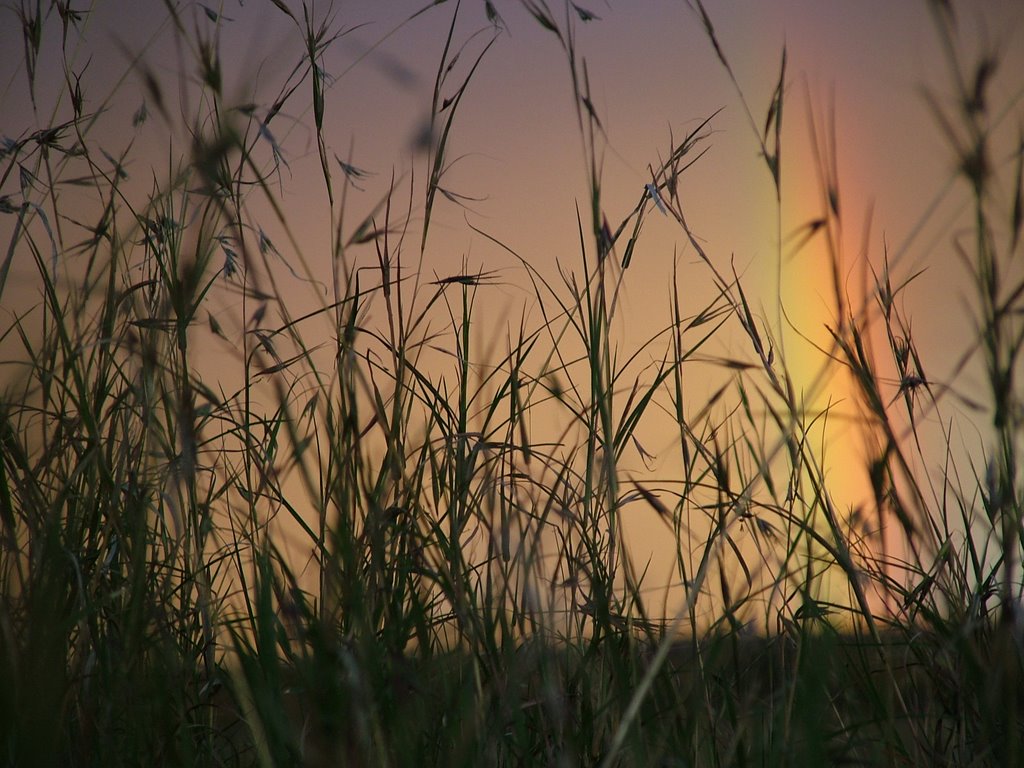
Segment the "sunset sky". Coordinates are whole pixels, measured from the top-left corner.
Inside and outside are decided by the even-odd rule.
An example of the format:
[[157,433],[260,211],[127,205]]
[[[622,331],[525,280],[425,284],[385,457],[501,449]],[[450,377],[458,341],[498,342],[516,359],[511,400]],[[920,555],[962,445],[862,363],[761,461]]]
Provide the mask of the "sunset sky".
[[[815,405],[850,397],[849,382],[841,376],[818,380],[825,359],[805,338],[827,346],[825,327],[836,323],[828,260],[817,239],[795,254],[801,226],[822,215],[824,204],[808,125],[834,123],[848,297],[857,308],[863,304],[862,277],[881,267],[884,249],[899,282],[919,272],[902,304],[933,379],[967,395],[983,381],[972,368],[953,373],[972,338],[965,271],[950,245],[951,236],[968,221],[968,199],[956,177],[954,153],[924,95],[929,88],[938,104],[950,104],[950,77],[927,2],[880,0],[706,0],[706,8],[758,130],[763,126],[778,76],[783,47],[787,51],[781,208],[742,101],[708,40],[699,15],[685,0],[579,0],[579,14],[561,0],[547,0],[560,26],[570,17],[605,137],[599,144],[603,183],[602,209],[614,226],[632,211],[673,136],[679,139],[712,115],[703,157],[680,179],[680,196],[689,225],[723,275],[734,265],[758,319],[783,338],[785,360],[801,386],[812,387]],[[453,47],[465,46],[444,93],[449,96],[493,37],[455,117],[443,187],[463,203],[438,197],[421,271],[424,282],[459,273],[497,270],[481,311],[501,353],[508,321],[541,322],[522,265],[472,226],[512,249],[553,282],[559,269],[582,270],[575,207],[587,225],[586,166],[565,54],[556,36],[541,27],[518,0],[493,0],[501,24],[489,22],[484,0],[462,0]],[[415,146],[429,115],[434,78],[456,6],[454,0],[430,8],[421,0],[340,0],[307,4],[338,36],[322,56],[326,76],[325,139],[330,153],[369,173],[347,196],[347,232],[382,199],[393,176],[404,191],[426,173],[424,153]],[[106,110],[99,118],[105,151],[119,158],[131,143],[125,188],[141,196],[168,176],[169,159],[188,151],[187,116],[197,105],[187,83],[194,73],[194,54],[178,45],[165,3],[156,0],[96,2],[84,20],[87,44],[66,54],[86,93],[85,110]],[[219,35],[226,94],[264,117],[304,55],[302,31],[269,0],[176,3],[190,37]],[[307,262],[319,283],[285,278],[297,307],[330,301],[321,288],[330,284],[331,216],[320,171],[307,82],[268,127],[286,163],[275,182],[295,244],[265,210],[267,233],[282,250]],[[627,277],[616,329],[628,350],[667,324],[673,263],[676,259],[685,313],[697,313],[714,296],[714,282],[675,223],[652,209]],[[1001,60],[989,95],[994,110],[1011,107],[997,124],[995,164],[1006,165],[1023,124],[1024,4],[1008,0],[957,4],[965,62],[990,49]],[[0,11],[0,135],[17,138],[68,116],[69,106],[59,62],[60,25],[54,10],[45,28],[34,112],[24,81],[22,31],[10,3]],[[866,488],[857,439],[839,426],[830,471],[840,503],[858,504]],[[714,353],[750,359],[738,328],[730,325]],[[674,464],[660,455],[672,441],[647,425],[655,473]],[[413,199],[408,261],[417,261],[423,200]],[[162,116],[143,82],[147,71],[163,86],[168,114]],[[696,413],[713,385],[697,376],[692,388]],[[32,264],[15,264],[10,277],[31,282]],[[145,101],[150,116],[135,130],[131,119]],[[11,174],[0,194],[19,195],[17,174]],[[778,327],[780,300],[794,329]],[[781,223],[782,295],[776,281]],[[5,216],[0,231],[5,245],[13,222]],[[372,265],[376,258],[369,248],[354,257]],[[302,20],[300,3],[283,0]],[[963,411],[951,398],[947,417]],[[269,139],[260,151],[270,165]]]

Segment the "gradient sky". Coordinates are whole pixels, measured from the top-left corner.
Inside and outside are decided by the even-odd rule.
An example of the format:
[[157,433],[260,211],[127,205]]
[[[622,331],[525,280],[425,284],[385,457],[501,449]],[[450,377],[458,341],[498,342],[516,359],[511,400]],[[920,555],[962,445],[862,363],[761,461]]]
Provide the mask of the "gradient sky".
[[[822,212],[808,125],[810,113],[820,122],[834,114],[851,295],[858,296],[862,247],[876,270],[886,243],[894,273],[904,279],[926,267],[903,304],[934,378],[968,391],[981,385],[971,369],[950,377],[971,336],[963,269],[949,246],[950,235],[967,221],[964,192],[941,195],[955,174],[953,153],[921,94],[927,87],[946,100],[949,78],[926,3],[909,0],[706,0],[718,37],[758,126],[762,125],[777,78],[783,45],[788,53],[781,223],[784,238]],[[469,229],[467,221],[513,249],[553,280],[558,265],[581,268],[574,206],[586,209],[585,160],[578,133],[566,58],[555,37],[530,18],[518,0],[494,0],[505,26],[498,31],[488,23],[483,0],[463,0],[454,39],[467,47],[452,77],[463,78],[473,57],[498,32],[460,106],[448,154],[459,159],[444,179],[447,190],[471,198],[463,207],[439,198],[423,267],[427,276],[497,269],[502,277],[483,309],[494,328],[525,311],[537,323],[521,266],[499,247]],[[713,52],[696,12],[683,0],[584,0],[578,3],[600,19],[575,23],[580,56],[586,58],[595,108],[606,132],[603,207],[614,224],[630,212],[650,179],[647,167],[667,155],[669,135],[682,136],[716,111],[706,155],[682,177],[681,195],[689,222],[723,272],[732,259],[754,307],[770,327],[777,323],[777,210],[774,190],[737,92]],[[456,3],[450,1],[402,23],[426,4],[415,0],[310,2],[314,16],[345,32],[325,53],[322,64],[330,77],[325,120],[329,151],[374,174],[350,194],[346,220],[354,224],[381,198],[391,178],[424,174],[423,157],[411,148],[428,115],[433,78]],[[97,2],[85,21],[87,43],[68,55],[87,90],[87,109],[104,108],[104,136],[113,157],[135,142],[128,171],[140,195],[167,174],[167,158],[187,147],[177,84],[191,69],[191,55],[177,45],[164,3],[157,0]],[[219,11],[226,93],[265,112],[302,56],[300,31],[268,0],[212,0],[205,5]],[[695,313],[713,296],[713,283],[675,225],[653,213],[628,276],[618,330],[627,345],[665,327],[673,258],[679,258],[681,293]],[[329,284],[330,218],[312,131],[308,94],[291,101],[271,127],[289,165],[281,172],[279,190],[300,251],[320,280]],[[993,105],[1016,104],[1000,125],[997,145],[1009,152],[1024,120],[1019,99],[1024,82],[1024,3],[1004,2],[958,3],[965,52],[994,48],[1003,60],[990,92]],[[38,116],[33,113],[22,73],[22,39],[17,16],[7,4],[0,13],[0,134],[16,138],[68,113],[60,71],[46,65],[38,74]],[[786,244],[782,302],[801,333],[823,344],[834,313],[824,255],[814,244],[794,256]],[[854,440],[832,448],[836,492],[852,505],[865,487]],[[130,120],[147,94],[138,72],[147,69],[165,85],[172,105],[170,124],[150,109],[150,120],[133,133]],[[785,331],[785,355],[808,387],[824,361],[792,331]],[[199,4],[178,4],[189,29],[212,35],[216,28]],[[42,62],[58,62],[59,24],[53,13],[44,31]],[[325,301],[317,286],[294,281],[295,301]],[[733,355],[740,338],[734,327],[717,352]],[[847,398],[848,385],[837,378],[823,394]],[[14,264],[11,275],[28,280],[32,266]],[[662,439],[654,426],[647,449],[658,454]],[[268,217],[267,230],[278,244],[287,239]],[[561,22],[566,9],[561,0],[548,0]],[[18,193],[13,177],[0,194]],[[699,380],[693,389],[698,411],[702,389]],[[0,221],[5,243],[11,222]]]

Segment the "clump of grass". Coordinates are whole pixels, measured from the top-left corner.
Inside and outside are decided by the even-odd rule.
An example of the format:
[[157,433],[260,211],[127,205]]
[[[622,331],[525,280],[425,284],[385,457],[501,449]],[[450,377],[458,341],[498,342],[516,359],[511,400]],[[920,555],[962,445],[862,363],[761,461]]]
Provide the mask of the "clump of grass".
[[[8,764],[379,765],[581,764],[626,765],[1014,764],[1020,760],[1020,402],[1014,374],[1022,339],[1014,267],[1021,227],[1021,152],[1006,168],[992,160],[989,141],[999,117],[985,98],[997,57],[963,62],[949,5],[931,4],[953,76],[953,107],[932,96],[938,122],[952,142],[973,211],[970,233],[955,241],[974,281],[977,337],[990,390],[983,397],[992,424],[984,453],[934,474],[919,468],[922,417],[942,412],[945,391],[930,381],[896,297],[913,286],[886,257],[869,302],[854,307],[842,287],[842,222],[832,140],[821,139],[822,209],[807,227],[831,246],[836,314],[821,380],[841,369],[859,386],[863,433],[877,446],[868,466],[875,506],[847,516],[833,498],[815,439],[819,421],[787,365],[782,317],[760,318],[736,270],[692,233],[678,185],[709,144],[714,114],[669,147],[630,211],[606,211],[601,163],[604,135],[579,37],[595,14],[570,2],[559,15],[543,2],[520,3],[564,54],[586,163],[586,190],[574,222],[580,253],[550,274],[482,229],[476,231],[518,260],[541,317],[510,321],[504,341],[481,337],[480,305],[506,276],[478,269],[427,276],[437,196],[465,202],[445,186],[462,106],[505,21],[487,2],[492,28],[462,41],[459,5],[410,14],[450,13],[417,172],[391,181],[376,205],[353,223],[349,195],[366,173],[330,147],[325,54],[346,32],[341,15],[274,0],[275,12],[300,43],[297,63],[272,94],[238,102],[228,95],[220,9],[165,7],[186,67],[175,93],[139,56],[125,70],[146,92],[132,128],[154,118],[181,148],[147,190],[136,185],[134,139],[113,153],[103,111],[121,97],[120,85],[102,95],[71,53],[86,34],[85,12],[21,4],[25,72],[36,124],[2,146],[0,192],[8,242],[0,270],[6,374],[0,408],[0,680],[3,757]],[[624,350],[616,326],[646,216],[669,216],[715,286],[715,298],[694,312],[673,266],[667,325],[636,349]],[[304,260],[281,191],[289,153],[283,114],[311,114],[332,255],[327,277]],[[743,104],[781,206],[788,85],[785,52],[764,121],[755,119],[706,7],[693,8]],[[672,569],[681,607],[671,611],[649,599],[651,579],[626,538],[623,509],[647,505],[678,544]],[[667,415],[676,423],[680,477],[639,476],[623,469],[643,422]],[[44,118],[39,56],[58,29],[64,84]],[[700,408],[689,401],[695,363],[717,358],[720,386]],[[733,327],[743,342],[724,359],[707,350]],[[289,301],[288,280],[317,287],[313,305]],[[994,184],[1006,175],[1014,189],[1008,218]],[[823,588],[827,581],[849,585],[844,603]],[[32,298],[6,311],[23,284]]]

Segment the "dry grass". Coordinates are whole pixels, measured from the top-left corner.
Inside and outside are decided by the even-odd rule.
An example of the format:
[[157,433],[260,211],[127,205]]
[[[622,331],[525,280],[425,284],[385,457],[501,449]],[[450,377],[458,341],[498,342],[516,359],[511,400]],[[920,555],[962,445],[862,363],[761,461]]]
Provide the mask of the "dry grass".
[[[930,3],[953,77],[953,100],[930,97],[937,122],[958,158],[957,180],[974,211],[971,233],[954,241],[972,281],[974,319],[988,390],[970,394],[989,420],[982,450],[937,476],[912,469],[925,453],[916,424],[943,411],[944,393],[929,379],[898,297],[913,284],[883,261],[869,303],[851,307],[844,292],[834,137],[819,135],[823,209],[806,230],[831,245],[836,312],[827,357],[857,383],[864,432],[877,448],[868,465],[875,505],[853,520],[835,505],[814,439],[821,414],[805,409],[779,343],[785,307],[766,320],[751,307],[740,276],[692,232],[677,186],[708,145],[714,114],[664,151],[634,207],[610,222],[602,196],[603,131],[577,38],[591,11],[532,0],[519,3],[564,54],[587,165],[587,190],[570,225],[580,235],[578,260],[557,263],[556,278],[481,230],[522,266],[542,320],[510,320],[503,340],[483,337],[476,309],[505,278],[486,269],[431,276],[422,268],[438,198],[468,204],[444,185],[461,106],[504,21],[488,2],[493,27],[465,41],[457,37],[459,5],[420,12],[450,15],[416,176],[394,180],[368,215],[353,223],[349,196],[368,176],[330,149],[322,53],[343,34],[342,12],[272,0],[277,15],[304,42],[297,64],[268,103],[236,104],[225,92],[218,8],[163,6],[188,65],[175,92],[138,57],[126,70],[147,92],[133,125],[157,119],[188,146],[152,171],[132,147],[112,154],[97,105],[118,106],[122,85],[88,77],[71,56],[89,15],[62,2],[17,4],[25,48],[19,76],[32,94],[39,126],[5,141],[0,162],[4,247],[0,260],[5,375],[0,410],[0,741],[5,764],[372,765],[1013,765],[1021,762],[1021,405],[1018,379],[1023,285],[1019,276],[1023,155],[992,157],[990,131],[1014,107],[985,101],[998,58],[963,59],[950,5]],[[646,216],[669,216],[717,292],[696,314],[676,287],[662,332],[625,352],[615,329]],[[308,115],[331,219],[332,266],[326,298],[298,308],[285,299],[285,281],[325,282],[300,256],[279,181],[288,159],[284,114]],[[630,503],[651,509],[677,544],[673,573],[681,608],[667,612],[649,597],[650,580],[625,541],[621,514]],[[753,114],[708,11],[698,0],[692,10],[737,89],[779,200],[789,102],[785,53],[764,120]],[[682,472],[670,481],[637,476],[620,468],[643,422],[672,417]],[[723,385],[701,409],[689,404],[690,364],[714,359]],[[46,119],[54,84],[37,80],[51,54],[68,74]],[[725,358],[707,350],[729,328],[740,329],[742,345]],[[903,532],[900,552],[879,545],[880,525]],[[128,182],[132,176],[163,178],[146,191]],[[201,351],[213,343],[221,354],[212,370]],[[993,189],[1013,189],[1008,212]],[[43,44],[56,34],[69,42],[58,51]]]

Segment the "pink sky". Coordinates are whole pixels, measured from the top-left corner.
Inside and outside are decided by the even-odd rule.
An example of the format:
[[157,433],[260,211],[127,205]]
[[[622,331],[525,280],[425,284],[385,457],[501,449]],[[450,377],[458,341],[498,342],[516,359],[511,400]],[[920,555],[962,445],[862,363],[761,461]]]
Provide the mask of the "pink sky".
[[[925,267],[904,305],[934,378],[971,392],[981,380],[972,369],[948,378],[971,338],[964,273],[949,247],[949,235],[965,222],[963,189],[932,204],[954,176],[954,156],[921,95],[925,87],[946,98],[949,80],[925,1],[707,0],[706,6],[757,124],[763,122],[778,75],[782,45],[788,49],[781,219],[784,237],[822,212],[808,133],[808,94],[820,121],[833,95],[851,296],[857,297],[857,259],[868,210],[872,213],[867,259],[877,268],[886,241],[895,274],[905,278]],[[463,78],[470,62],[497,30],[456,118],[448,156],[459,159],[444,179],[447,190],[471,198],[463,207],[439,197],[423,262],[424,279],[475,270],[500,270],[500,281],[480,309],[500,351],[507,319],[539,322],[520,265],[466,222],[509,246],[553,280],[559,264],[580,268],[575,204],[586,210],[585,168],[565,58],[554,36],[540,27],[515,0],[494,1],[507,26],[499,31],[488,24],[483,0],[464,0],[455,39],[468,44],[452,77]],[[767,326],[778,329],[776,195],[740,100],[707,40],[697,14],[682,0],[585,0],[577,4],[601,18],[575,24],[580,56],[587,60],[594,104],[608,138],[603,147],[604,211],[616,223],[632,209],[650,178],[646,167],[666,155],[670,131],[679,138],[717,110],[709,151],[682,179],[681,196],[689,222],[723,272],[733,260],[753,306]],[[325,52],[322,65],[333,80],[326,97],[325,136],[330,152],[374,174],[349,195],[345,218],[351,227],[380,199],[391,178],[425,174],[424,161],[410,146],[428,114],[433,78],[456,3],[444,3],[401,25],[426,3],[359,1],[315,4],[313,15],[346,32]],[[167,157],[188,147],[178,102],[180,77],[191,71],[192,54],[178,49],[163,1],[101,1],[86,19],[88,44],[67,56],[86,87],[86,109],[104,108],[103,148],[116,157],[134,140],[127,187],[142,195],[167,173]],[[205,4],[220,12],[225,91],[240,104],[253,101],[263,115],[302,55],[300,31],[268,0]],[[713,283],[675,225],[655,213],[649,219],[626,284],[617,330],[628,346],[665,327],[673,253],[678,253],[682,294],[696,313],[713,294]],[[329,285],[331,226],[306,95],[292,99],[271,127],[287,161],[278,190],[300,251],[321,283]],[[993,47],[1003,59],[990,93],[993,105],[1015,104],[998,129],[997,144],[1008,152],[1024,119],[1020,101],[1024,78],[1024,5],[1014,2],[959,3],[965,51]],[[67,97],[53,110],[64,76],[48,65],[38,73],[38,115],[33,115],[21,69],[21,32],[14,12],[4,7],[0,20],[0,134],[16,138],[67,115]],[[785,260],[782,301],[801,333],[824,344],[834,309],[822,253],[812,248]],[[838,494],[854,504],[865,486],[855,439],[840,430],[832,471]],[[130,121],[146,93],[131,55],[163,83],[171,106],[169,125],[149,101],[150,119],[133,135]],[[783,330],[785,353],[796,375],[810,387],[824,359],[790,330]],[[216,28],[199,4],[179,5],[188,29],[212,35]],[[284,279],[297,305],[328,301],[317,285]],[[41,60],[58,62],[59,23],[47,25]],[[668,445],[659,425],[647,425],[648,450],[658,455]],[[836,378],[816,396],[849,397],[848,385]],[[713,384],[698,377],[693,386],[694,412]],[[730,328],[717,352],[734,355],[739,329]],[[637,527],[637,541],[661,531],[653,518]],[[279,245],[288,239],[267,215],[266,230]],[[13,264],[12,279],[32,274],[31,265]],[[659,456],[654,471],[670,471],[673,460]],[[15,173],[0,194],[17,193]],[[3,244],[12,222],[0,221]],[[373,264],[370,249],[354,257]],[[423,213],[414,201],[414,230]],[[564,3],[551,0],[561,22]]]

